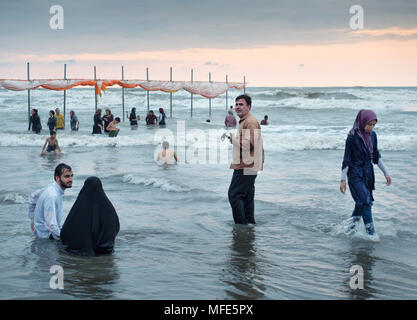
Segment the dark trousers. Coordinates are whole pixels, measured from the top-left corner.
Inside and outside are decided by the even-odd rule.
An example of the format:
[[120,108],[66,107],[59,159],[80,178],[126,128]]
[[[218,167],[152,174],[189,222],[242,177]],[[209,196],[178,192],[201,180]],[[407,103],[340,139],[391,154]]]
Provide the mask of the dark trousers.
[[232,208],[233,216],[235,224],[246,224],[250,223],[255,224],[254,213],[254,208],[255,180],[258,175],[244,175],[244,170],[234,170],[233,176],[229,187],[228,194],[229,202]]

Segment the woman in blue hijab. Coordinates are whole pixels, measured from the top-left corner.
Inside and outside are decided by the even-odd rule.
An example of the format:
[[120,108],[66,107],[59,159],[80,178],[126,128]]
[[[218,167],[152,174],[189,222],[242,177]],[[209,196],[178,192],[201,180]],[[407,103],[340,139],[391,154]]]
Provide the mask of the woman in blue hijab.
[[342,174],[340,187],[340,191],[344,194],[346,190],[346,177],[347,175],[350,192],[355,202],[355,207],[352,215],[353,219],[352,230],[356,225],[362,216],[365,225],[366,231],[369,235],[374,235],[375,231],[373,223],[371,207],[374,200],[372,192],[375,188],[375,181],[373,164],[377,164],[385,176],[388,187],[391,183],[391,179],[384,166],[377,145],[377,136],[373,129],[377,121],[377,115],[371,110],[364,109],[359,111],[353,126],[348,135],[346,140],[344,157],[342,165]]

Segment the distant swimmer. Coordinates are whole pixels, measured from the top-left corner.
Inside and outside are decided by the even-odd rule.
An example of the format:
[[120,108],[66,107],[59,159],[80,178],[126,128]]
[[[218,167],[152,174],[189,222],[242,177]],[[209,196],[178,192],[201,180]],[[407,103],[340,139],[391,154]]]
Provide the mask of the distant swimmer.
[[56,113],[52,110],[50,110],[49,113],[49,117],[47,123],[48,128],[49,126],[50,134],[52,131],[56,131],[57,125],[57,120],[54,115]]
[[113,121],[109,123],[107,127],[107,131],[109,132],[109,137],[116,137],[119,132],[120,129],[115,126],[121,122],[119,121],[121,121],[119,117],[116,117]]
[[[162,144],[163,150],[158,154],[156,162],[160,165],[165,165],[176,164],[178,161],[178,159],[175,151],[171,149],[167,149],[169,148],[169,143],[166,141],[165,140]],[[175,163],[174,161],[175,159]]]
[[30,118],[28,131],[29,130],[30,130],[32,126],[32,131],[37,134],[39,134],[42,128],[40,118],[38,114],[38,110],[36,109],[32,109],[31,114],[32,114]]
[[78,118],[75,114],[74,110],[71,110],[70,113],[70,123],[71,131],[78,131],[79,127],[79,123]]
[[140,120],[140,116],[136,116],[136,109],[134,106],[131,110],[131,112],[128,118],[129,118],[130,124],[132,126],[137,126],[138,124],[138,120]]
[[159,119],[159,125],[161,126],[165,126],[166,124],[165,120],[166,116],[166,115],[163,108],[159,108],[159,114],[160,112]]
[[234,118],[233,111],[231,110],[228,111],[228,116],[226,116],[225,121],[225,126],[229,128],[233,128],[236,127],[237,122],[235,116]]
[[352,129],[349,132],[346,140],[344,157],[342,165],[342,173],[341,178],[340,191],[344,194],[346,190],[346,177],[347,175],[350,192],[355,202],[355,207],[352,214],[353,221],[349,229],[354,230],[358,221],[362,218],[365,225],[366,232],[371,236],[375,234],[371,210],[374,200],[372,192],[375,188],[375,179],[374,175],[373,164],[377,164],[385,176],[387,186],[391,185],[391,179],[384,166],[377,144],[377,135],[373,130],[377,120],[376,114],[371,110],[362,109],[358,113]]
[[46,145],[47,147],[46,151],[49,152],[53,151],[57,154],[61,154],[61,150],[59,146],[58,141],[56,137],[56,132],[52,131],[50,134],[50,137],[47,138],[41,152],[41,155],[45,154],[45,149]]
[[153,110],[150,110],[146,117],[145,122],[146,120],[146,125],[157,125],[158,123],[158,119],[154,114]]
[[269,125],[268,116],[269,115],[265,115],[263,120],[262,120],[260,124],[263,125]]
[[28,216],[30,220],[30,226],[36,237],[43,238],[56,239],[60,239],[61,224],[63,209],[63,196],[66,189],[72,187],[73,175],[71,167],[61,162],[55,169],[54,176],[54,182],[42,189],[38,190],[31,194],[29,202],[29,207]]
[[65,122],[64,115],[61,113],[59,108],[56,108],[55,111],[55,117],[57,120],[56,125],[56,129],[60,129],[61,130],[65,129]]
[[95,113],[93,120],[94,121],[93,130],[92,134],[101,134],[103,129],[103,121],[101,117],[101,110],[102,109],[98,108]]

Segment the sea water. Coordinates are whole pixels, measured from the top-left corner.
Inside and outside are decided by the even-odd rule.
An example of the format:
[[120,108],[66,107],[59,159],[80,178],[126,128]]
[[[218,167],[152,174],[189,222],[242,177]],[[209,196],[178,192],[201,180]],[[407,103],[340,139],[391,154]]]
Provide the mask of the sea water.
[[[48,133],[46,123],[49,110],[60,107],[63,112],[63,93],[41,89],[30,91],[31,107],[38,109],[43,128],[39,136],[28,131],[27,92],[0,91],[0,177],[0,299],[326,299],[417,299],[417,139],[417,88],[249,88],[245,90],[253,99],[251,112],[260,121],[267,114],[271,125],[262,127],[265,156],[264,170],[256,178],[255,210],[256,226],[238,226],[234,224],[227,194],[232,174],[230,168],[231,146],[228,140],[221,140],[228,108],[242,91],[230,90],[228,102],[223,95],[211,101],[211,118],[208,99],[193,95],[193,117],[191,117],[191,95],[183,90],[173,94],[171,119],[169,93],[150,92],[150,108],[156,112],[162,106],[167,114],[167,128],[149,128],[144,125],[147,108],[146,92],[140,89],[125,89],[125,111],[135,107],[141,119],[137,128],[132,130],[126,117],[121,123],[119,136],[111,139],[105,135],[92,135],[94,108],[94,90],[90,88],[72,89],[66,92],[66,130],[58,131],[57,138],[63,154],[39,156]],[[37,239],[31,234],[27,214],[29,194],[53,181],[53,169],[61,161],[73,167],[74,178],[73,187],[64,191],[64,220],[88,176],[98,176],[120,219],[120,231],[116,239],[114,255],[87,258],[60,252],[56,241]],[[361,222],[353,234],[347,230],[354,203],[348,189],[345,196],[338,191],[345,140],[358,111],[363,108],[373,109],[379,118],[375,129],[381,154],[393,184],[386,187],[384,176],[377,167],[373,211],[377,239],[368,238]],[[98,108],[110,108],[113,114],[123,119],[121,89],[111,88],[98,97]],[[180,162],[168,168],[159,167],[154,160],[164,138],[178,154]],[[64,289],[50,289],[50,267],[62,266]],[[363,269],[364,289],[351,288],[352,265]],[[80,122],[80,131],[69,131],[69,109],[74,109]]]

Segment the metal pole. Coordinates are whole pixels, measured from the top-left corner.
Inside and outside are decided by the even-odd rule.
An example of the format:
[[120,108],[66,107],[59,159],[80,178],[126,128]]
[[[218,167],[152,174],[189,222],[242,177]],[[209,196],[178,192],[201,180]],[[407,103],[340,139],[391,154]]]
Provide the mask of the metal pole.
[[[123,123],[125,120],[125,112],[124,108],[125,110],[124,97],[124,87],[122,87],[122,109],[123,119]],[[124,79],[124,68],[122,65],[122,82]]]
[[[209,118],[211,118],[211,98],[209,98]],[[209,72],[209,81],[211,84],[211,72]]]
[[[30,126],[30,89],[28,89],[28,123]],[[27,79],[29,82],[30,78],[30,72],[29,61],[27,64]]]
[[244,78],[244,95],[246,92],[246,84],[245,75]]
[[[147,89],[147,110],[149,113],[149,92]],[[149,81],[149,77],[148,66],[146,69],[146,80]]]
[[[226,90],[226,112],[228,109],[228,87]],[[228,84],[228,75],[226,75],[226,84]]]
[[[172,118],[172,92],[170,92],[170,118]],[[170,67],[170,82],[172,82],[172,67]]]
[[[97,112],[97,97],[96,88],[94,88],[95,98],[95,109]],[[96,82],[96,66],[94,66],[94,79]]]
[[[193,93],[191,93],[191,119],[193,116]],[[193,69],[191,69],[191,83],[193,83]]]
[[[66,111],[66,90],[64,90],[64,103],[63,107],[64,111],[63,109],[64,121],[64,129],[65,127]],[[66,80],[66,64],[64,64],[64,80]]]

